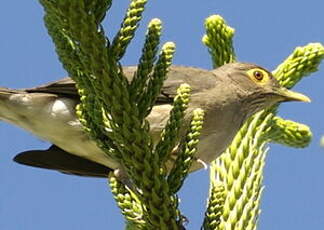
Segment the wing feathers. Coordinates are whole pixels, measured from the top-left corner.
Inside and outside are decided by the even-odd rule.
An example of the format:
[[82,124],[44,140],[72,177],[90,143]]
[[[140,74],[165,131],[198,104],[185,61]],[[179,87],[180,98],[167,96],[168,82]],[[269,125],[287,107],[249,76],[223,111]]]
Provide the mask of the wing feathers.
[[109,172],[112,171],[111,169],[99,164],[77,156],[69,153],[65,151],[54,145],[46,150],[34,150],[22,152],[15,156],[14,161],[21,164],[42,168],[56,170],[61,171],[59,172],[70,174],[82,176],[97,177],[107,177]]

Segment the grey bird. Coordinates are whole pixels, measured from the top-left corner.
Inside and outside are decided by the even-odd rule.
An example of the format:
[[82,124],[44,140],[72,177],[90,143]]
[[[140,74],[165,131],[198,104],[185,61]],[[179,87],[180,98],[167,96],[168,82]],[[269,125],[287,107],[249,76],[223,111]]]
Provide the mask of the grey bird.
[[[257,65],[245,63],[231,63],[210,71],[198,68],[179,66],[171,66],[161,92],[157,99],[156,104],[147,118],[150,124],[150,133],[153,140],[157,140],[168,119],[173,99],[180,84],[187,83],[192,87],[191,99],[187,115],[195,108],[202,108],[205,112],[205,119],[196,156],[190,171],[194,171],[203,167],[202,162],[209,163],[220,155],[229,145],[237,132],[248,117],[261,110],[280,102],[291,101],[302,101],[309,102],[310,100],[307,96],[282,88],[269,71]],[[79,97],[74,81],[68,77],[54,82],[33,88],[17,90],[0,88],[0,120],[16,125],[53,144],[48,150],[33,150],[20,153],[14,159],[17,163],[43,168],[57,170],[64,173],[85,176],[106,177],[110,171],[120,168],[120,164],[107,156],[86,133],[82,130],[82,126],[76,117],[75,108],[79,101]],[[123,71],[126,77],[131,80],[137,67],[124,67]]]

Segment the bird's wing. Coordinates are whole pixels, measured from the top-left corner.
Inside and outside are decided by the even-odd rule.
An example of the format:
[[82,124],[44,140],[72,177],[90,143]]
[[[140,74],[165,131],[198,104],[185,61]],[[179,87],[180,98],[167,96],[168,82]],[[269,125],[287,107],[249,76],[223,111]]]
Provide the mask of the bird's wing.
[[[181,66],[171,66],[167,75],[167,79],[165,81],[161,90],[161,94],[157,97],[156,104],[165,104],[172,103],[174,98],[176,94],[177,89],[181,84],[186,83],[190,85],[192,90],[191,91],[192,94],[206,90],[215,86],[215,75],[210,71],[198,68],[193,67]],[[25,89],[25,91],[30,92],[52,93],[69,97],[75,97],[79,98],[75,83],[71,78],[63,78],[63,79],[33,88]],[[133,77],[137,67],[131,66],[127,67],[123,67],[123,71],[128,80],[131,81]]]
[[52,82],[48,83],[47,84],[35,87],[34,88],[24,89],[26,92],[33,93],[49,93],[61,95],[70,97],[74,97],[79,98],[79,96],[75,85],[75,81],[68,77]]
[[[79,98],[79,95],[77,90],[75,81],[69,77],[68,77],[61,79],[42,85],[33,88],[23,89],[24,91],[32,93],[50,93],[64,96],[69,97]],[[130,82],[133,77],[135,70],[136,72],[136,67],[134,66],[129,66],[123,68],[124,73]]]
[[69,153],[65,151],[54,145],[52,145],[49,149],[45,150],[33,150],[27,151],[20,153],[14,157],[14,161],[21,164],[42,168],[56,170],[66,174],[71,174],[80,176],[97,177],[103,177],[107,178],[109,173],[112,169],[99,164],[77,156]]

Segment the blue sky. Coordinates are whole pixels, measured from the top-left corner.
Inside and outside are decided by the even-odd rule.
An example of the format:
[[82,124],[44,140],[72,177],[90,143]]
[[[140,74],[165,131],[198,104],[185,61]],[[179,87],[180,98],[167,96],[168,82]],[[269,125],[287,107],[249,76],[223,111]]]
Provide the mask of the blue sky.
[[[162,0],[149,3],[139,30],[122,63],[126,65],[136,64],[140,53],[146,26],[150,19],[157,17],[161,19],[164,25],[162,41],[175,41],[177,48],[174,63],[211,69],[211,60],[206,48],[201,44],[201,38],[204,32],[203,23],[205,18],[213,14],[220,14],[236,29],[235,48],[239,60],[259,64],[269,69],[273,69],[292,52],[294,48],[312,42],[324,42],[324,2],[320,0],[297,1],[289,0],[284,1],[276,0],[271,1],[195,0]],[[105,180],[63,175],[57,172],[44,170],[18,165],[11,160],[17,153],[25,150],[47,148],[49,144],[15,127],[0,122],[0,230],[38,230],[75,229],[79,230],[102,229],[123,229],[123,219],[116,206]],[[311,127],[314,135],[312,143],[306,149],[294,149],[272,144],[267,158],[264,183],[266,187],[262,201],[262,210],[258,230],[311,229],[321,229],[324,224],[324,178],[324,149],[319,146],[320,138],[324,131],[324,65],[318,72],[303,80],[295,89],[308,95],[314,100],[311,104],[295,103],[285,104],[280,107],[280,115],[285,118],[304,123]],[[1,4],[0,15],[1,36],[0,41],[0,64],[1,68],[0,85],[13,88],[30,87],[67,76],[58,60],[53,46],[42,21],[43,10],[37,1],[28,1],[6,0]],[[199,229],[202,219],[208,188],[208,171],[200,171],[189,176],[180,194],[182,210],[189,220],[188,229]],[[114,2],[105,24],[106,29],[110,35],[114,34],[119,26],[128,0],[119,0]]]

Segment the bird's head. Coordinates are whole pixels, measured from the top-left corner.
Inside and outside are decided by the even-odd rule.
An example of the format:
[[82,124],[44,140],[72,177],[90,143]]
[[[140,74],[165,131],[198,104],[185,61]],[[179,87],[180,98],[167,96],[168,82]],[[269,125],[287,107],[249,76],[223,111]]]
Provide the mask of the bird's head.
[[246,105],[253,106],[249,109],[254,112],[258,111],[280,102],[293,101],[297,101],[310,102],[310,99],[306,96],[300,93],[295,92],[287,89],[281,86],[273,75],[267,70],[259,66],[253,64],[245,63],[241,63],[237,62],[224,65],[216,70],[223,72],[227,74],[222,74],[225,78],[230,78],[233,85]]

